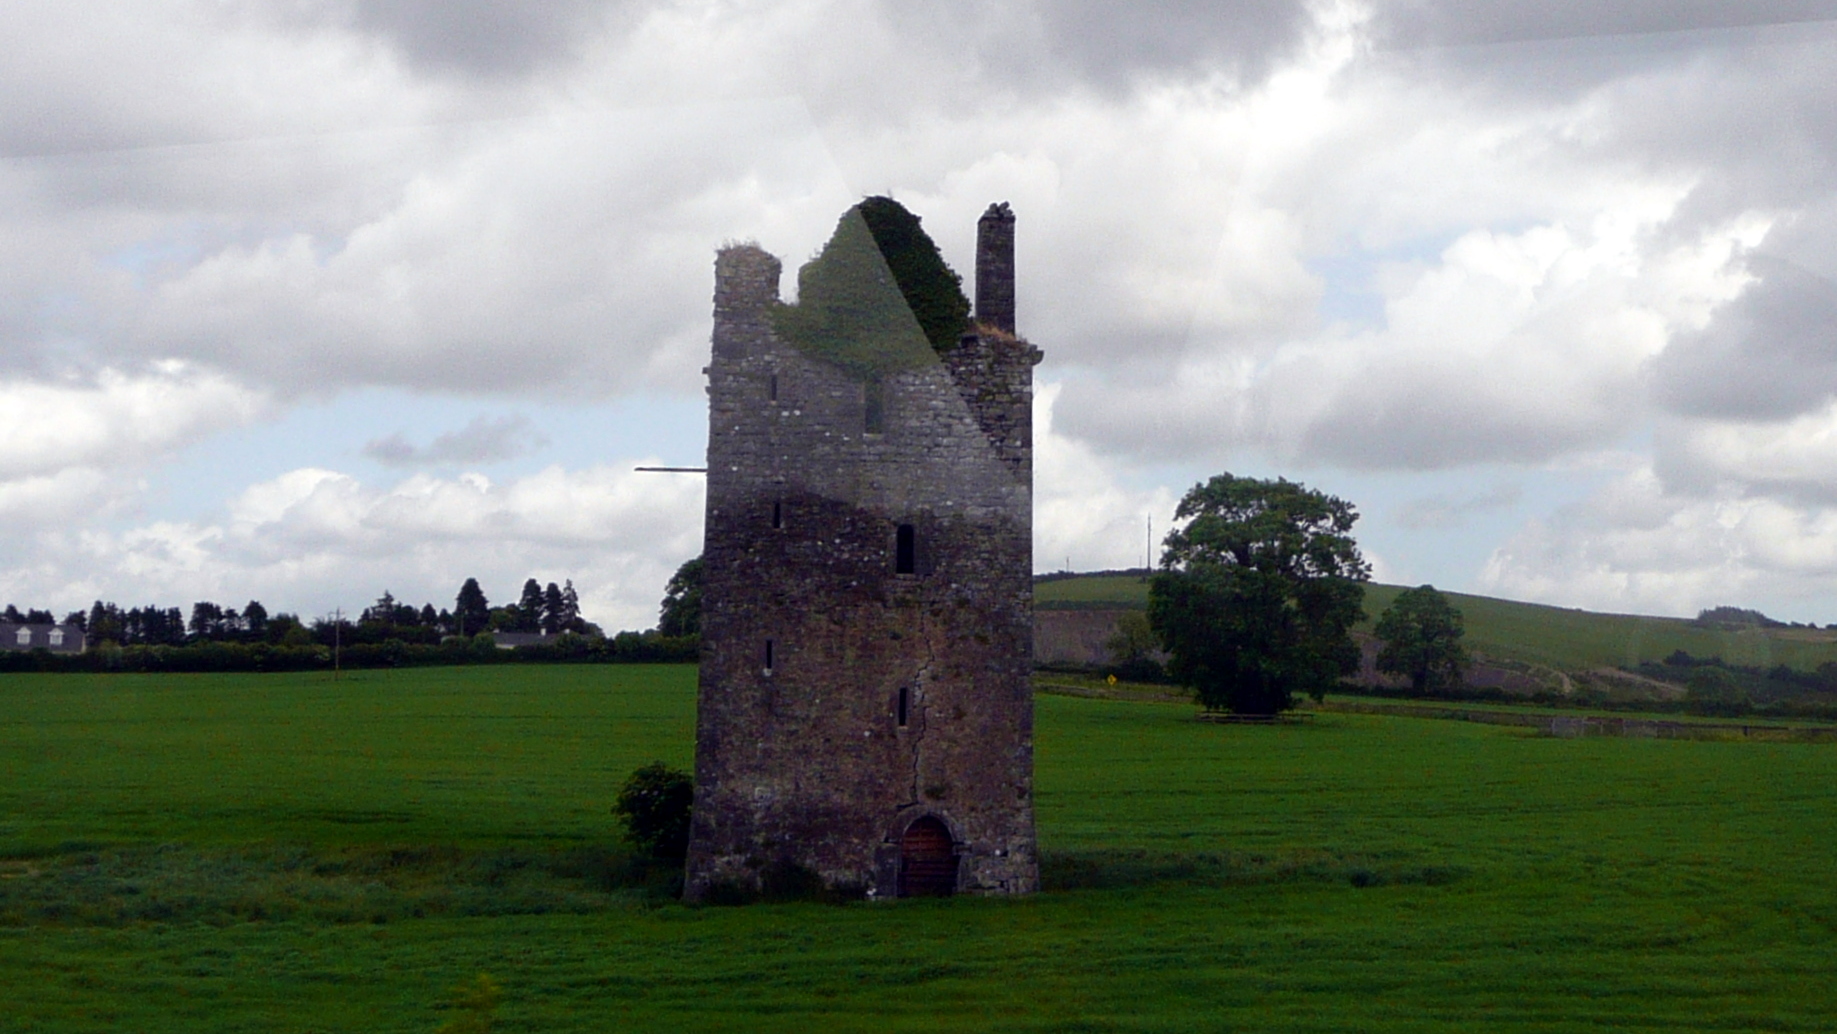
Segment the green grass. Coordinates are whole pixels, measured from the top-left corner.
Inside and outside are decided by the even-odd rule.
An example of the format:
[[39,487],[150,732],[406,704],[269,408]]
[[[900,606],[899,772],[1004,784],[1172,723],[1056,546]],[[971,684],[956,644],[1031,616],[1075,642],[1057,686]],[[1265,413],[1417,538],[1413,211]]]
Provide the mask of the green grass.
[[[1769,667],[1780,664],[1808,671],[1827,661],[1837,661],[1837,631],[1804,629],[1755,629],[1733,632],[1704,628],[1687,619],[1599,613],[1450,592],[1446,594],[1463,615],[1468,648],[1489,656],[1529,662],[1572,671],[1658,661],[1679,649],[1698,657],[1720,656],[1730,664]],[[1110,575],[1062,579],[1035,584],[1036,602],[1043,607],[1146,607],[1148,584],[1141,576]],[[1366,631],[1405,587],[1372,583],[1365,588]]]
[[0,851],[30,851],[69,841],[232,844],[285,839],[339,847],[389,841],[469,845],[586,840],[605,836],[611,797],[631,770],[653,759],[687,767],[693,751],[692,669],[681,666],[558,665],[367,670],[333,681],[324,673],[261,675],[8,675],[0,682]]
[[[1063,890],[1020,901],[956,899],[875,906],[782,905],[693,909],[605,889],[552,860],[609,844],[611,793],[626,772],[647,760],[687,761],[693,694],[692,668],[532,667],[373,672],[335,685],[322,676],[6,677],[0,691],[0,903],[90,879],[161,879],[208,899],[212,866],[255,898],[365,889],[384,911],[302,910],[261,920],[183,900],[165,920],[102,915],[24,916],[0,932],[0,1031],[433,1031],[453,985],[484,970],[505,988],[496,1031],[637,1030],[1830,1030],[1837,1007],[1837,748],[1813,745],[1538,739],[1509,728],[1364,715],[1323,715],[1306,724],[1256,729],[1195,723],[1191,706],[1039,696],[1037,820],[1050,875]],[[441,872],[480,908],[412,909]]]

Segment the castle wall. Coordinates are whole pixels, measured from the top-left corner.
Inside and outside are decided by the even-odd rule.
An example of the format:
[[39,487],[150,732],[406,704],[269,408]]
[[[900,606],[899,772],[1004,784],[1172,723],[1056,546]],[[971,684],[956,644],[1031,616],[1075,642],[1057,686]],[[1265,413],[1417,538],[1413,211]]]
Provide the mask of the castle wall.
[[[944,821],[957,845],[960,891],[1022,894],[1038,887],[1032,818],[1031,593],[1031,368],[1038,350],[1003,333],[970,337],[939,362],[882,378],[880,433],[869,433],[870,385],[777,340],[765,313],[778,296],[779,262],[756,247],[724,249],[717,261],[714,349],[709,375],[710,418],[702,653],[694,815],[685,894],[700,899],[721,883],[757,890],[772,872],[799,866],[841,892],[891,896],[897,888],[900,834],[926,814]],[[901,524],[913,528],[912,574],[896,572]]]

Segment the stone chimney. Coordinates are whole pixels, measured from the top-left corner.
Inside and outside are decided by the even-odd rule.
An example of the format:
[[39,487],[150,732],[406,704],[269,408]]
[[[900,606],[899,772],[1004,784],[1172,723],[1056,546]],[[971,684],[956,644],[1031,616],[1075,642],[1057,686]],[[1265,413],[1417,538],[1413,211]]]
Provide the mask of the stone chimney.
[[979,220],[976,260],[975,317],[979,322],[1012,334],[1016,332],[1015,313],[1014,216],[1007,202],[992,203]]

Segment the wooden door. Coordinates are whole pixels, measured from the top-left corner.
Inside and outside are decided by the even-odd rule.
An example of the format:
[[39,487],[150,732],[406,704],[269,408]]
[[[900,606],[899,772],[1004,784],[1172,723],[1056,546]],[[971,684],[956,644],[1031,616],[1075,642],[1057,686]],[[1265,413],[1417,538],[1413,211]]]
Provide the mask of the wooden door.
[[937,818],[926,815],[908,827],[902,838],[899,897],[929,896],[949,896],[955,892],[957,880],[958,860],[948,828]]

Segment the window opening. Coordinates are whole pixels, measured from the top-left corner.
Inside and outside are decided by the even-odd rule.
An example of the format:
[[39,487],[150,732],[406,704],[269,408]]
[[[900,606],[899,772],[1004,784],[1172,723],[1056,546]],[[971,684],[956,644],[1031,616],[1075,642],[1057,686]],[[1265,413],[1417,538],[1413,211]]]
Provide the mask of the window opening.
[[885,404],[883,384],[876,379],[866,385],[864,395],[865,408],[864,427],[866,433],[877,434],[885,432]]
[[771,523],[771,527],[775,529],[781,529],[783,526],[782,502],[775,500],[772,505]]
[[779,381],[776,373],[769,376],[769,399],[774,402],[778,401],[779,395]]
[[766,674],[771,674],[774,666],[774,641],[769,638],[765,640],[764,649],[764,669]]
[[908,726],[909,700],[909,687],[901,687],[898,692],[897,703],[897,725],[902,728]]
[[914,524],[901,524],[897,526],[896,541],[895,574],[914,574],[916,570],[916,537]]

